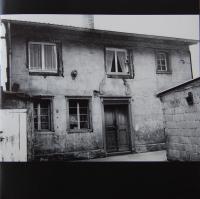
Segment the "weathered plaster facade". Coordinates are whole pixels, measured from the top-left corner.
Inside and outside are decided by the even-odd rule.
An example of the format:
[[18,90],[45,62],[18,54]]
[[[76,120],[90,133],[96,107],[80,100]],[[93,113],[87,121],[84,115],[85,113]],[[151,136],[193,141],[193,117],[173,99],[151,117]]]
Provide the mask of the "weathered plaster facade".
[[[167,137],[167,156],[168,160],[189,161],[200,161],[200,78],[195,79],[190,81],[186,83],[176,87],[170,90],[160,94],[159,95],[163,104],[163,108],[165,129]],[[188,104],[186,99],[190,91],[193,96],[193,104]]]
[[[48,26],[35,24],[19,24],[11,23],[11,47],[12,51],[11,72],[11,84],[16,83],[20,85],[19,91],[27,94],[31,96],[39,95],[43,96],[53,96],[53,110],[54,132],[34,132],[34,157],[36,158],[42,155],[54,155],[71,154],[77,157],[93,157],[93,154],[104,154],[104,140],[102,120],[102,104],[100,96],[125,97],[130,96],[131,113],[132,137],[131,143],[132,150],[136,152],[142,152],[152,150],[157,150],[163,148],[165,144],[165,136],[163,122],[162,104],[155,94],[162,90],[192,78],[191,65],[189,46],[190,42],[177,41],[158,38],[145,38],[145,37],[117,34],[110,32],[82,31],[59,27]],[[27,66],[27,52],[26,45],[29,40],[44,41],[59,41],[62,45],[63,75],[58,76],[30,75]],[[66,96],[90,96],[92,100],[92,111],[91,109],[93,132],[71,133],[67,132],[67,109]],[[134,79],[108,78],[105,71],[105,47],[114,47],[128,48],[132,50],[134,73]],[[158,74],[156,71],[155,51],[159,49],[167,51],[170,55],[170,64],[172,73],[166,74]],[[78,75],[74,81],[71,76],[72,70],[78,70]],[[94,95],[94,91],[98,91],[99,95]],[[184,59],[184,63],[180,60]]]

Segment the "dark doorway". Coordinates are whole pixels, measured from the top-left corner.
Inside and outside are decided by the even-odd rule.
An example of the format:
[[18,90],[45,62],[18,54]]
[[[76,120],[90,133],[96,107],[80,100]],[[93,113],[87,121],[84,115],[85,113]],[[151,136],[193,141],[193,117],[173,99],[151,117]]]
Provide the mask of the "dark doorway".
[[105,117],[105,126],[106,146],[106,150],[108,153],[117,152],[126,152],[130,151],[130,136],[128,112],[128,104],[120,104],[122,105],[116,104],[118,105],[115,104],[111,105],[104,105]]

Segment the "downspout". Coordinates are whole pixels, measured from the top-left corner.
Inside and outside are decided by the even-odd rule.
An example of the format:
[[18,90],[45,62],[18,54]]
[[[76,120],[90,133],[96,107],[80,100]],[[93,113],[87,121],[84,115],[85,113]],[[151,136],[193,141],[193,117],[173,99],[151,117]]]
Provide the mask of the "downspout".
[[192,63],[191,52],[189,48],[190,63],[191,73],[192,80],[193,78],[193,74]]
[[11,27],[10,22],[8,22],[5,24],[6,30],[6,41],[7,57],[7,81],[8,85],[7,88],[10,92],[12,90],[11,77],[11,57],[12,53],[11,46]]

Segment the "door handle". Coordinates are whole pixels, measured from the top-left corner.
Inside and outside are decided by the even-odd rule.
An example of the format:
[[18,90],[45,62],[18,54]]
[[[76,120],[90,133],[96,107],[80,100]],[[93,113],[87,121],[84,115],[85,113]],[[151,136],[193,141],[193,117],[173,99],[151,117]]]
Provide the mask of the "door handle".
[[0,142],[2,142],[5,138],[4,137],[0,137]]

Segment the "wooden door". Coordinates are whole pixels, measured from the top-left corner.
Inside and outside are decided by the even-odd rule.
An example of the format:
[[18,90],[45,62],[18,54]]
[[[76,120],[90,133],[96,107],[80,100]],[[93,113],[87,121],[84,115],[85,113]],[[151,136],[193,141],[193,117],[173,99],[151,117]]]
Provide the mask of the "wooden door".
[[130,141],[129,134],[128,115],[128,109],[127,105],[105,105],[105,120],[106,148],[107,152],[109,153],[113,152],[128,151],[130,150]]
[[1,110],[0,111],[0,162],[27,161],[27,145],[26,124],[26,109],[3,109]]

